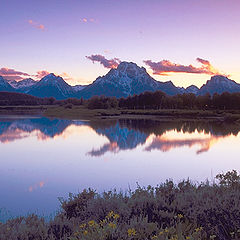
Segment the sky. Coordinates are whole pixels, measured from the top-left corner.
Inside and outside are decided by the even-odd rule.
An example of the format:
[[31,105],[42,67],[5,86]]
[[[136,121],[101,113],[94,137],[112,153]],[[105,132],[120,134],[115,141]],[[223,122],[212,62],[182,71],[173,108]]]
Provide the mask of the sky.
[[0,40],[0,75],[9,79],[20,80],[27,77],[39,79],[50,72],[60,75],[71,85],[80,84],[88,84],[92,82],[99,76],[105,75],[111,67],[116,67],[122,61],[130,61],[146,68],[149,74],[159,81],[166,81],[170,80],[177,86],[182,86],[186,87],[192,84],[200,86],[216,74],[223,74],[240,83],[240,0],[101,0],[43,0],[39,1],[25,0],[0,0],[0,27],[1,31]]

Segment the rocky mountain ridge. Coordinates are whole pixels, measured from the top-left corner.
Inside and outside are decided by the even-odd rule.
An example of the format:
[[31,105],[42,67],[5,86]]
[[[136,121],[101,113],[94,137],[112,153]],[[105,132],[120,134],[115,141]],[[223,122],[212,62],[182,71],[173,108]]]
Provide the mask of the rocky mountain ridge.
[[234,81],[229,79],[225,76],[217,75],[210,78],[200,89],[194,85],[192,85],[186,88],[180,88],[175,86],[171,81],[161,82],[156,80],[149,75],[144,67],[140,67],[136,64],[132,62],[121,62],[116,69],[112,69],[104,76],[99,77],[92,83],[88,85],[81,85],[71,86],[65,82],[63,78],[52,73],[44,77],[39,81],[35,81],[32,79],[25,79],[21,81],[9,81],[0,76],[0,91],[19,92],[26,93],[38,97],[53,97],[57,99],[76,98],[81,98],[88,99],[94,96],[100,96],[102,95],[110,97],[114,96],[118,98],[131,96],[135,94],[139,94],[146,91],[155,91],[159,90],[162,91],[168,95],[173,95],[187,93],[192,93],[198,95],[204,95],[208,93],[212,95],[215,93],[231,92],[229,93],[240,92],[240,85]]

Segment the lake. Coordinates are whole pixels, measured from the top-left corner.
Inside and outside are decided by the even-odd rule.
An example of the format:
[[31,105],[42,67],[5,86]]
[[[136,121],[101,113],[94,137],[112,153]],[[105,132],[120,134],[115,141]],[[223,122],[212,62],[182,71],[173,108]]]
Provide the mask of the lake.
[[99,192],[114,189],[126,191],[130,188],[135,189],[137,185],[144,186],[151,185],[155,186],[167,179],[172,179],[176,182],[188,178],[197,182],[208,180],[213,181],[216,174],[234,169],[240,170],[240,162],[238,158],[240,152],[239,146],[240,142],[240,124],[210,121],[180,121],[163,120],[159,121],[130,119],[90,121],[51,119],[34,116],[0,116],[0,190],[1,194],[0,203],[0,222],[12,217],[32,213],[36,213],[47,218],[53,216],[59,208],[59,197],[67,198],[69,192],[77,193],[85,188],[91,187]]

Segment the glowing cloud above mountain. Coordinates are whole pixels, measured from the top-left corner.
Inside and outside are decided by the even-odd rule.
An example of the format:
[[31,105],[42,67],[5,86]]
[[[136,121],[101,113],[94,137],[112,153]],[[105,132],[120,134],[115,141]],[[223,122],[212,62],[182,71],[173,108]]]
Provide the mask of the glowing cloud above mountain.
[[1,68],[0,71],[0,76],[2,76],[7,79],[10,80],[21,80],[25,77],[29,77],[30,75],[27,73],[19,71],[17,71],[13,69],[5,68]]
[[192,65],[188,65],[188,66],[180,64],[172,63],[171,61],[167,60],[163,60],[159,62],[154,62],[150,60],[146,60],[143,62],[153,70],[153,74],[160,75],[166,75],[169,73],[187,73],[200,74],[215,75],[220,74],[218,70],[214,68],[208,60],[197,58],[196,60],[203,66],[197,67],[196,67]]
[[100,54],[96,55],[87,56],[85,57],[93,62],[93,63],[98,62],[104,66],[106,68],[117,68],[118,66],[121,62],[121,60],[117,58],[110,59],[106,59],[103,55],[98,55]]
[[49,74],[51,73],[45,70],[41,70],[43,71],[37,71],[37,74],[34,76],[38,79],[40,79],[48,75]]

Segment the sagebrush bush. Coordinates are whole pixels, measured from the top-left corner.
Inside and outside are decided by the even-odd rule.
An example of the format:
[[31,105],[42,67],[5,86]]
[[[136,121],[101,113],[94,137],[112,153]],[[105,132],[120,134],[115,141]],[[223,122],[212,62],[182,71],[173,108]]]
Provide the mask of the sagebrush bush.
[[173,239],[217,239],[221,240],[228,239],[240,239],[240,178],[236,171],[232,171],[225,174],[220,174],[216,176],[218,183],[210,184],[207,180],[205,183],[195,184],[188,180],[175,184],[170,179],[156,187],[142,187],[138,186],[136,190],[123,193],[115,190],[99,194],[90,189],[84,190],[78,194],[70,194],[67,200],[60,199],[62,210],[51,222],[45,222],[45,220],[34,215],[17,218],[0,225],[0,239],[3,240],[48,240],[63,239],[74,240],[101,239],[105,240],[140,239]]

